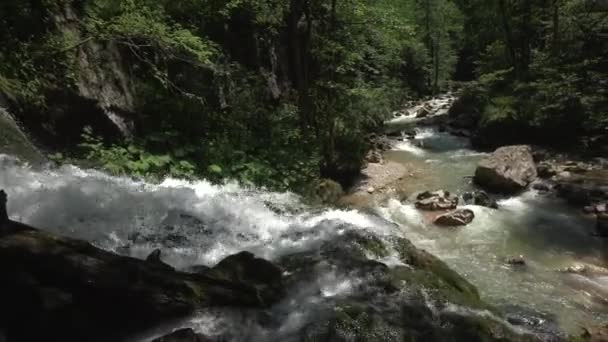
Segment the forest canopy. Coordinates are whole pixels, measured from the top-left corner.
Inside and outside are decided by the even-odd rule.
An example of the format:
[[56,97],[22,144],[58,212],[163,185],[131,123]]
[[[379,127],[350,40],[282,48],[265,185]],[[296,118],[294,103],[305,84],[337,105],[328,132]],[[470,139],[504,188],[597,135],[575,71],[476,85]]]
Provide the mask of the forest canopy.
[[[555,143],[593,147],[604,143],[608,128],[607,100],[608,10],[600,1],[578,0],[452,0],[57,0],[13,0],[0,3],[0,92],[23,123],[60,158],[84,158],[112,172],[140,175],[204,176],[212,179],[235,178],[247,184],[262,184],[281,189],[298,188],[321,176],[334,178],[347,185],[358,172],[367,148],[366,135],[379,129],[383,121],[406,100],[436,94],[464,84],[461,97],[451,114],[469,114],[478,131],[476,142],[489,146],[514,142]],[[93,117],[97,107],[125,120],[121,134],[112,134]]]

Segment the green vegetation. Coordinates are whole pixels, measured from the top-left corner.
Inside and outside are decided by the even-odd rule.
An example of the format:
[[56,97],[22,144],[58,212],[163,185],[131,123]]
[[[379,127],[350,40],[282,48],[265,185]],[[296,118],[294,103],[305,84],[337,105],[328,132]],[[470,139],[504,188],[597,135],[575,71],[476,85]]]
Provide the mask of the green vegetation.
[[[201,176],[216,180],[228,177],[250,184],[260,184],[279,189],[300,189],[319,177],[332,178],[347,186],[359,172],[366,149],[365,134],[378,129],[389,113],[407,99],[439,92],[447,88],[452,79],[472,81],[452,113],[468,113],[479,131],[477,142],[488,145],[521,141],[546,142],[569,142],[582,140],[586,145],[599,144],[608,127],[606,70],[606,11],[585,0],[547,0],[536,3],[520,0],[489,1],[437,0],[229,0],[160,0],[42,0],[34,1],[17,0],[0,3],[0,93],[10,101],[10,109],[37,139],[50,148],[67,156],[86,159],[114,173],[144,176]],[[109,120],[117,116],[126,122],[121,126]]]
[[476,141],[479,145],[488,146],[526,142],[583,150],[599,150],[607,146],[608,128],[608,62],[605,57],[608,53],[608,43],[605,36],[608,31],[608,9],[599,2],[580,0],[558,0],[534,2],[526,1],[467,1],[462,10],[470,15],[466,17],[465,30],[466,42],[461,54],[460,77],[477,79],[464,90],[463,96],[451,112],[456,115],[469,115],[478,130]]
[[[437,91],[449,80],[456,61],[455,54],[459,44],[462,19],[454,3],[443,0],[426,1],[364,0],[304,1],[242,0],[164,1],[141,0],[31,1],[17,0],[0,4],[0,91],[13,99],[11,109],[42,141],[69,156],[87,159],[116,174],[202,176],[217,180],[228,177],[281,189],[297,189],[324,175],[346,184],[357,174],[366,151],[365,134],[378,128],[387,115],[405,99]],[[98,110],[121,106],[128,102],[127,118],[133,123],[132,136],[117,136],[92,118]],[[132,101],[107,102],[106,89],[98,86],[84,95],[96,79],[126,82],[119,92],[133,97]],[[118,63],[104,64],[91,56],[100,49],[119,59]],[[98,102],[93,109],[87,101],[92,99]]]

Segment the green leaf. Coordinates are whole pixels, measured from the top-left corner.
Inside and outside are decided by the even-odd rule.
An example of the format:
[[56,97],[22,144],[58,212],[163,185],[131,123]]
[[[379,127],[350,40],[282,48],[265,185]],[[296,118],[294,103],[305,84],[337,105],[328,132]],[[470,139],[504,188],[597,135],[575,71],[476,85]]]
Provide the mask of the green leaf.
[[221,167],[220,166],[216,164],[213,164],[209,166],[207,170],[209,170],[207,171],[213,174],[220,175],[221,175],[223,171]]

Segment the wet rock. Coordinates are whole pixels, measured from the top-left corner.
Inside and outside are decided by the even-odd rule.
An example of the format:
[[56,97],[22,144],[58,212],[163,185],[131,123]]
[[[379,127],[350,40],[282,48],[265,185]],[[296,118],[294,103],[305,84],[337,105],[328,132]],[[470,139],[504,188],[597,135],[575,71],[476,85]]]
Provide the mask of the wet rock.
[[514,266],[526,266],[526,262],[524,256],[522,255],[518,255],[520,256],[511,256],[506,259],[506,263],[509,265]]
[[583,341],[596,342],[608,342],[608,325],[601,326],[583,327],[583,332],[580,337]]
[[606,213],[601,213],[597,215],[596,231],[599,236],[604,237],[608,237],[608,214]]
[[435,224],[441,226],[462,226],[470,224],[474,220],[475,216],[473,211],[468,209],[460,209],[462,210],[457,210],[440,216],[435,219]]
[[416,112],[416,118],[424,118],[430,115],[432,110],[432,109],[428,107],[426,105],[422,107]]
[[343,196],[344,192],[342,186],[338,183],[332,180],[328,179],[321,179],[318,183],[315,188],[315,196],[322,202],[327,204],[331,204],[335,203]]
[[556,175],[558,173],[557,172],[552,164],[545,162],[541,162],[537,167],[537,171],[538,177],[543,178],[550,178]]
[[[316,342],[363,341],[525,341],[532,340],[528,335],[516,334],[500,321],[474,313],[492,309],[480,299],[476,288],[433,255],[417,248],[407,239],[395,237],[383,240],[360,231],[351,231],[321,245],[320,254],[308,252],[285,257],[282,263],[293,278],[313,275],[319,268],[330,269],[338,274],[347,275],[350,284],[360,284],[352,294],[348,292],[332,298],[329,306],[319,305],[319,318],[304,327],[300,333],[300,341]],[[368,259],[368,250],[377,250],[381,256],[390,250],[396,251],[400,260],[408,266],[389,267],[377,261]],[[473,308],[470,314],[449,310],[450,303],[460,307]]]
[[577,274],[591,276],[603,276],[608,275],[608,269],[603,267],[585,263],[576,263],[564,268],[559,270],[560,272],[565,273]]
[[551,185],[549,185],[545,183],[537,182],[532,184],[532,188],[540,192],[549,192],[552,190],[550,186]]
[[369,163],[382,163],[383,161],[382,153],[380,151],[376,150],[369,151],[365,158],[365,161]]
[[5,190],[0,190],[0,224],[1,224],[8,221],[7,204],[7,194],[3,191]]
[[221,279],[255,288],[262,303],[269,304],[278,301],[286,292],[282,276],[283,270],[276,265],[267,260],[255,257],[255,255],[249,252],[243,252],[227,257],[205,274],[217,279]]
[[197,334],[193,329],[189,328],[183,328],[185,329],[180,329],[162,337],[155,339],[150,342],[211,342],[211,339],[201,334]]
[[463,199],[466,204],[477,205],[495,209],[499,208],[497,202],[489,195],[483,191],[475,191],[473,192],[468,192],[463,194]]
[[476,170],[474,179],[476,183],[488,190],[501,193],[510,194],[516,193],[523,190],[537,177],[536,166],[531,153],[531,147],[524,145],[500,147],[490,156],[479,163]]
[[457,196],[451,194],[450,192],[442,190],[437,191],[433,192],[426,191],[417,195],[415,204],[416,208],[423,210],[430,211],[434,211],[451,210],[456,208],[458,204],[459,200]]
[[156,249],[148,255],[146,259],[146,262],[153,264],[157,266],[163,267],[167,268],[172,269],[172,267],[161,260],[161,253],[162,253],[160,249]]

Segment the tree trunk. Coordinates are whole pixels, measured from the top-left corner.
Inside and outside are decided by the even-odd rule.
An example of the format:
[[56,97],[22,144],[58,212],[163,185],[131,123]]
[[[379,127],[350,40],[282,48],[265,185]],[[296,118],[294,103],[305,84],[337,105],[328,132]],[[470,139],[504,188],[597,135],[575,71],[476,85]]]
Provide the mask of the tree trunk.
[[436,93],[439,91],[439,81],[440,59],[440,46],[439,37],[435,37],[437,38],[434,41],[434,47],[435,45],[434,52],[435,55],[434,60],[434,81],[433,92]]
[[[425,8],[424,6],[425,16],[426,44],[430,54],[433,63],[434,62],[435,52],[433,38],[431,31],[431,0],[425,0]],[[432,78],[428,78],[427,85],[429,89],[432,89]]]
[[519,66],[515,49],[513,35],[510,24],[508,16],[507,8],[505,0],[499,0],[499,11],[503,28],[505,38],[505,42],[508,53],[510,62],[515,71],[515,74],[519,76],[520,74]]
[[554,55],[558,55],[560,51],[560,34],[559,36],[560,25],[559,10],[560,0],[553,0],[552,5],[552,11],[553,9],[552,18],[552,48]]
[[[312,21],[310,17],[309,4],[307,0],[291,0],[289,13],[287,17],[288,35],[288,44],[290,59],[290,68],[293,82],[298,94],[298,101],[300,117],[300,124],[304,135],[307,136],[309,128],[311,124],[312,108],[312,100],[309,93],[309,81],[310,37]],[[300,26],[300,20],[306,15],[306,26],[303,30]]]

